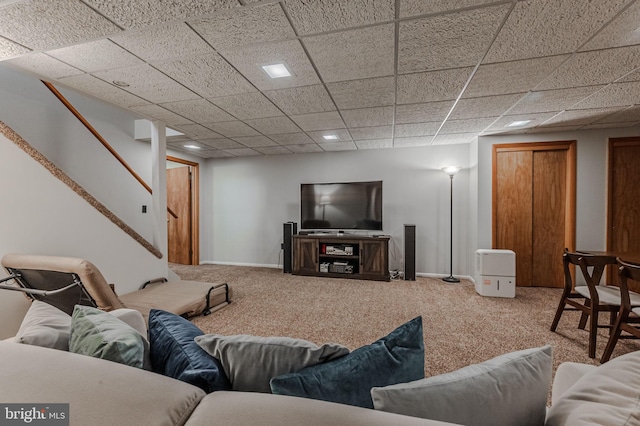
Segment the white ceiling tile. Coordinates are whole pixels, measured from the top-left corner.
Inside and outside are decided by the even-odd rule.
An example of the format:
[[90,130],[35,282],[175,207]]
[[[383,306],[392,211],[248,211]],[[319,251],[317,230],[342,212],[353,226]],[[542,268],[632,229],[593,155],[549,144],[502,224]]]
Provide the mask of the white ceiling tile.
[[175,113],[155,104],[147,105],[137,106],[131,107],[131,109],[147,116],[154,119],[159,120],[167,124],[172,125],[188,124],[192,124],[191,120],[185,118]]
[[574,131],[580,129],[583,125],[578,125],[576,126],[559,126],[555,127],[551,126],[552,127],[541,126],[534,129],[529,130],[525,133],[533,134],[550,133],[554,133]]
[[285,134],[269,135],[270,139],[271,139],[282,145],[294,145],[313,144],[314,142],[307,134],[303,133],[288,133],[290,134]]
[[[332,130],[308,132],[308,136],[318,143],[344,142],[353,140],[350,134],[346,129],[336,129]],[[323,137],[329,135],[337,136],[338,140],[328,140]]]
[[232,10],[223,14],[219,14],[209,17],[190,21],[192,28],[196,31],[216,49],[221,50],[247,45],[295,38],[296,35],[281,7],[278,3],[252,7],[247,7]]
[[230,154],[231,154],[236,157],[254,156],[261,155],[260,153],[250,148],[243,148],[239,149],[229,149],[224,151]]
[[0,35],[8,39],[34,50],[43,50],[61,47],[113,34],[122,30],[81,2],[73,0],[39,0],[15,3],[3,8],[0,14]]
[[198,93],[202,96],[208,98],[232,95],[257,91],[247,80],[216,53],[206,55],[184,58],[172,61],[157,63],[154,66],[180,83]]
[[640,81],[640,68],[635,71],[626,75],[626,76],[617,80],[616,82],[623,82],[636,81]]
[[123,107],[132,107],[146,105],[151,105],[148,101],[123,90],[91,75],[87,74],[83,74],[57,79],[62,83],[81,91],[87,93]]
[[374,149],[393,148],[393,139],[377,139],[373,140],[362,140],[354,141],[358,149]]
[[441,124],[439,120],[438,122],[413,123],[411,124],[396,124],[394,127],[394,131],[395,137],[411,137],[422,136],[435,135]]
[[377,126],[371,127],[353,128],[349,128],[352,138],[357,141],[360,140],[383,139],[393,137],[393,127],[389,125],[390,126]]
[[[290,40],[288,41],[272,43],[227,50],[220,52],[229,62],[260,90],[270,90],[291,87],[312,85],[321,83],[299,40]],[[271,79],[260,66],[275,63],[284,63],[292,73],[291,77]]]
[[492,124],[499,117],[491,117],[475,119],[453,120],[447,120],[440,130],[439,134],[465,133],[474,132],[478,133],[482,131]]
[[351,109],[382,106],[393,105],[395,101],[395,92],[396,90],[395,77],[385,77],[330,83],[326,85],[339,109]]
[[289,118],[285,116],[279,116],[281,117],[276,117],[255,119],[245,120],[246,123],[260,132],[266,135],[271,135],[289,133],[295,133],[300,132],[300,128]]
[[595,122],[611,115],[621,110],[621,108],[612,107],[610,108],[601,108],[578,110],[571,110],[565,111],[555,116],[551,119],[542,124],[546,127],[555,126],[580,126]]
[[223,136],[204,126],[200,124],[184,124],[182,125],[175,125],[176,129],[195,139],[204,139],[202,140],[217,138],[223,138]]
[[397,104],[417,103],[421,103],[456,99],[460,93],[471,74],[473,67],[446,70],[400,75],[397,78]]
[[213,49],[197,34],[184,23],[180,23],[149,28],[142,30],[126,32],[111,38],[111,40],[144,60],[150,62],[164,61],[184,56],[199,55],[205,55],[213,52]]
[[640,81],[634,82],[627,82],[610,84],[591,96],[576,104],[574,108],[583,109],[603,107],[624,106],[628,106],[636,104],[640,98]]
[[232,138],[238,142],[247,147],[258,147],[271,146],[278,145],[274,141],[265,136],[259,135],[261,136],[237,137]]
[[29,70],[40,75],[54,79],[76,75],[83,74],[83,71],[62,62],[43,53],[36,53],[9,60],[8,62],[19,67]]
[[542,81],[565,60],[570,56],[568,54],[549,57],[523,60],[501,63],[481,65],[478,69],[464,93],[464,97],[476,97],[497,95],[526,92]]
[[394,147],[408,147],[425,146],[430,145],[433,139],[433,136],[421,136],[419,137],[404,137],[400,138],[396,137],[394,140]]
[[449,119],[464,119],[490,117],[500,116],[526,94],[516,94],[492,96],[476,98],[462,99],[458,102]]
[[218,139],[211,139],[199,140],[200,143],[204,144],[213,148],[220,149],[228,149],[245,148],[240,143],[227,138],[220,138]]
[[521,99],[518,104],[511,109],[507,114],[523,114],[541,112],[557,112],[568,108],[604,87],[605,86],[591,86],[589,87],[582,87],[567,89],[563,89],[531,92]]
[[222,110],[218,107],[203,99],[198,99],[196,100],[192,100],[162,104],[162,106],[178,114],[198,123],[211,123],[229,121],[234,120],[234,117]]
[[274,104],[261,93],[255,92],[208,99],[213,103],[241,120],[282,116],[283,114]]
[[440,121],[446,117],[454,103],[453,101],[439,101],[441,102],[423,103],[419,104],[399,105],[396,108],[396,114],[395,123],[397,124],[418,123]]
[[353,27],[392,21],[395,16],[394,0],[331,0],[325,1],[285,0],[284,4],[298,33],[302,35],[338,30]]
[[456,9],[460,9],[489,4],[494,2],[496,0],[457,0],[453,2],[450,0],[431,0],[427,1],[421,0],[400,0],[400,17],[403,18],[429,14],[433,14],[445,12],[449,12]]
[[634,122],[611,123],[597,122],[595,123],[589,124],[582,127],[581,126],[581,130],[601,129],[618,128],[625,128],[639,126],[640,122]]
[[609,116],[597,121],[599,123],[619,123],[640,122],[640,105],[637,105],[624,109]]
[[[506,115],[497,120],[487,131],[487,133],[504,132],[510,132],[521,129],[533,128],[545,122],[558,113],[555,112],[546,112],[542,113],[534,113],[515,115]],[[530,122],[524,126],[515,128],[513,127],[505,127],[509,124],[518,121],[523,121],[525,120],[530,120]]]
[[640,46],[636,46],[579,53],[574,56],[546,79],[536,90],[541,90],[583,86],[590,86],[608,83],[626,75],[640,66]]
[[624,0],[603,0],[587,2],[589,7],[582,7],[570,1],[527,0],[517,2],[514,8],[490,49],[484,61],[489,62],[499,62],[568,53],[573,52],[599,30],[603,25],[617,14],[628,1]]
[[270,146],[268,147],[259,147],[255,148],[255,150],[262,153],[262,154],[269,155],[275,155],[292,154],[292,151],[283,146]]
[[130,85],[123,89],[153,103],[160,103],[193,99],[197,99],[199,96],[155,69],[148,65],[137,66],[107,70],[93,73],[93,75],[108,82],[119,81],[125,82]]
[[144,63],[138,58],[107,39],[100,40],[53,50],[46,53],[73,66],[86,72],[91,72],[114,68],[142,65]]
[[289,117],[304,131],[325,130],[338,129],[346,127],[340,115],[336,112],[324,112],[322,113],[316,113],[301,115],[293,115]]
[[477,133],[459,133],[455,134],[446,134],[438,135],[434,138],[432,143],[433,145],[456,144],[463,144],[472,142],[473,140],[477,138]]
[[227,158],[234,157],[233,155],[225,151],[219,150],[209,150],[205,152],[208,156],[208,158],[218,159],[219,158]]
[[580,50],[591,50],[612,47],[624,46],[640,44],[640,31],[638,31],[638,22],[640,22],[640,2],[635,1],[630,7],[620,14],[598,34],[584,45]]
[[324,82],[331,82],[385,76],[394,74],[395,29],[392,23],[383,25],[304,38],[304,43]]
[[389,125],[394,123],[394,107],[390,106],[388,107],[382,107],[346,110],[342,111],[342,116],[345,122],[348,127],[364,127],[380,125]]
[[483,56],[490,44],[499,26],[510,8],[509,4],[495,6],[420,19],[401,22],[399,36],[398,69],[399,73],[475,66]]
[[336,110],[336,108],[323,85],[308,86],[289,88],[270,91],[264,93],[268,97],[285,113],[289,115],[302,114],[317,112],[331,111]]
[[243,122],[238,120],[228,121],[211,123],[207,123],[207,127],[227,137],[248,136],[256,136],[260,134],[257,131]]
[[102,0],[83,0],[88,4],[123,27],[130,28],[140,27],[187,18],[198,15],[209,14],[218,11],[230,9],[239,6],[238,0],[191,0],[169,1],[130,0],[124,1]]
[[342,151],[357,150],[357,147],[354,142],[348,141],[350,142],[339,142],[321,143],[317,144],[325,151]]
[[322,148],[321,148],[316,144],[302,144],[300,145],[287,145],[288,149],[295,153],[306,153],[323,152]]
[[0,60],[9,59],[15,56],[27,53],[31,50],[11,41],[0,37]]

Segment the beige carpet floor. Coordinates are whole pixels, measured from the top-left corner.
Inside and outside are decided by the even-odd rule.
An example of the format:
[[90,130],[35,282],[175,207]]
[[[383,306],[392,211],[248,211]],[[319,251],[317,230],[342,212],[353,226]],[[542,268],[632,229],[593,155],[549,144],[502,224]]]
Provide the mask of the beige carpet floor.
[[[309,340],[317,344],[336,342],[354,349],[372,342],[385,335],[399,325],[417,316],[423,316],[425,351],[425,373],[427,377],[451,371],[474,363],[478,363],[507,352],[550,344],[554,352],[554,371],[561,362],[569,361],[600,364],[587,356],[588,331],[577,329],[579,316],[578,312],[564,312],[556,333],[548,331],[560,296],[560,289],[518,287],[515,299],[480,297],[475,291],[472,283],[464,280],[459,284],[449,284],[437,279],[420,277],[415,281],[399,281],[386,282],[294,276],[278,269],[213,265],[188,266],[171,264],[171,268],[183,279],[210,282],[227,282],[233,290],[232,304],[206,317],[195,317],[192,321],[206,333],[229,335],[234,334],[250,334],[260,336],[285,336]],[[640,349],[640,340],[621,340],[612,357]],[[608,339],[607,331],[602,328],[599,332],[596,356],[600,357]],[[607,321],[609,316],[604,314],[602,320]]]

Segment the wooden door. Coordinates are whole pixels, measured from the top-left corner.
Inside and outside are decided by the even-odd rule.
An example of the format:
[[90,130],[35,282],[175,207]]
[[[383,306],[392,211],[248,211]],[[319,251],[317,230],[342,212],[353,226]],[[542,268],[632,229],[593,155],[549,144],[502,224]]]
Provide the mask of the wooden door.
[[[607,249],[614,252],[640,254],[640,137],[633,138],[617,138],[609,141],[608,203],[607,234]],[[617,284],[617,271],[613,268],[609,268],[608,282]],[[635,291],[640,290],[636,286]]]
[[318,273],[318,239],[312,238],[302,238],[294,237],[294,250],[293,273]]
[[168,261],[172,263],[183,264],[192,264],[192,243],[191,239],[192,231],[192,226],[191,171],[189,166],[184,166],[167,169],[167,206],[176,214],[177,218],[168,214]]
[[362,274],[384,276],[388,274],[388,256],[387,241],[385,240],[377,240],[373,241],[360,241],[360,249],[361,269],[359,273]]
[[562,253],[565,247],[573,249],[575,239],[575,142],[560,142],[556,143],[512,144],[494,145],[493,211],[493,248],[510,249],[516,253],[516,281],[518,286],[530,286],[563,287]]

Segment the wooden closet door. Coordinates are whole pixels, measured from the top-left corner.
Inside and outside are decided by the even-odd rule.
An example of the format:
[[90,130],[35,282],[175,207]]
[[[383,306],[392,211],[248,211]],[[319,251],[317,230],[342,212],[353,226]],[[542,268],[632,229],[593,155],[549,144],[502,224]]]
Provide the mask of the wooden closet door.
[[[640,255],[640,142],[640,138],[622,138],[612,139],[609,144],[609,172],[608,181],[609,187],[607,249],[614,252]],[[608,282],[617,284],[617,271],[613,268],[609,268]],[[634,290],[639,292],[640,286],[634,283]]]
[[493,248],[513,250],[516,254],[516,282],[518,286],[530,286],[563,287],[562,255],[565,247],[573,249],[575,245],[575,142],[554,142],[553,143],[507,144],[494,146],[493,212]]
[[192,263],[192,242],[191,237],[192,233],[191,188],[191,172],[189,166],[167,169],[167,204],[170,209],[176,213],[177,219],[168,214],[168,261],[172,263],[183,264],[188,265]]

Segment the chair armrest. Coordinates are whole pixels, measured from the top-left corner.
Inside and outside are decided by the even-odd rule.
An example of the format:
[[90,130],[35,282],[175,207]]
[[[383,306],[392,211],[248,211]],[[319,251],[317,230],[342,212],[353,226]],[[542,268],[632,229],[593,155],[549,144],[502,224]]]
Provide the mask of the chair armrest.
[[587,373],[598,367],[597,366],[572,362],[565,362],[560,364],[556,371],[552,387],[552,405],[554,404],[561,398],[562,394]]

